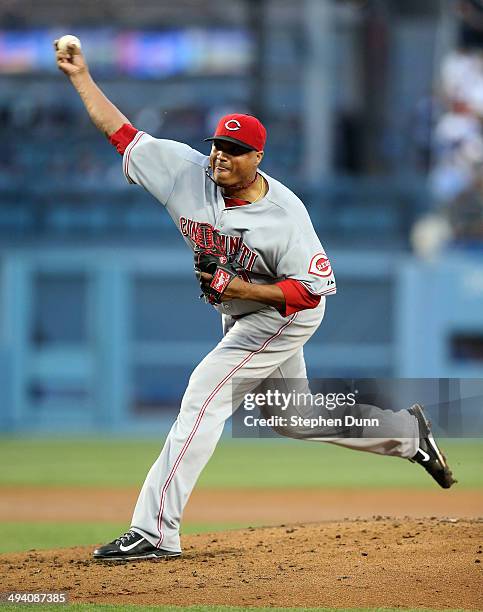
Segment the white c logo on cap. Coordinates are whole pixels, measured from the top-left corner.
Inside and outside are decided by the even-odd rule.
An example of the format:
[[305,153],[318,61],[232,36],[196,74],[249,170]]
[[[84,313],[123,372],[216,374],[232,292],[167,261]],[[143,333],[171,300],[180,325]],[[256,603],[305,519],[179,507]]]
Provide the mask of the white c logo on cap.
[[[239,121],[234,119],[231,119],[224,124],[226,129],[230,130],[231,131],[236,131],[240,129],[241,129],[241,125]],[[234,123],[234,127],[233,125]]]

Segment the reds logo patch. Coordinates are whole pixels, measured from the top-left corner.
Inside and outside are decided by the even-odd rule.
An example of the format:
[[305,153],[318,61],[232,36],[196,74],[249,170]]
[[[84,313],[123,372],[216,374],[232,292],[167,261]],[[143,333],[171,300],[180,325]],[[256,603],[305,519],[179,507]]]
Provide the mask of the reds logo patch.
[[224,123],[226,129],[230,130],[231,131],[236,131],[240,129],[241,129],[241,125],[239,121],[235,119],[232,119]]
[[330,262],[326,254],[324,253],[320,253],[315,255],[312,259],[310,263],[309,269],[309,273],[316,275],[320,277],[328,277],[332,274],[332,270]]

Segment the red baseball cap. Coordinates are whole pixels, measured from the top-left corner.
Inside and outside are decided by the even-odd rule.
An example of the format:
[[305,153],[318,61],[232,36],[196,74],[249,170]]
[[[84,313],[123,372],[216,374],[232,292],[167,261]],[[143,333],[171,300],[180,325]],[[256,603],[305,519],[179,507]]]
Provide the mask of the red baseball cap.
[[214,136],[205,139],[205,141],[222,140],[235,143],[250,150],[259,151],[263,150],[266,142],[266,130],[262,123],[252,115],[240,114],[230,114],[222,117],[219,121]]

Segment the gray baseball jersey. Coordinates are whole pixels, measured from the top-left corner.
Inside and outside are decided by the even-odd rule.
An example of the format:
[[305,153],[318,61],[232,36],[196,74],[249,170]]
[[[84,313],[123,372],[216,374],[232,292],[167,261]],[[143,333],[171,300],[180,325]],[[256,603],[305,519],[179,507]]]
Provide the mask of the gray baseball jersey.
[[[263,173],[269,188],[263,199],[248,205],[226,208],[221,192],[209,176],[209,158],[181,143],[156,139],[139,131],[124,152],[123,166],[127,181],[141,185],[164,205],[189,246],[193,248],[197,223],[210,223],[224,238],[227,251],[243,269],[245,278],[253,283],[271,283],[284,279],[298,279],[308,291],[322,297],[317,307],[295,312],[284,318],[275,308],[259,303],[233,300],[217,307],[223,315],[225,336],[195,369],[183,397],[179,415],[169,433],[161,453],[147,475],[134,511],[131,528],[159,548],[174,552],[181,550],[179,528],[183,510],[198,477],[216,447],[225,423],[242,399],[236,395],[238,386],[232,384],[234,377],[244,379],[256,389],[257,381],[271,377],[303,380],[307,377],[302,347],[320,325],[325,312],[325,296],[335,293],[335,281],[329,261],[301,201],[282,184]],[[333,443],[381,454],[412,457],[416,451],[417,424],[407,411],[388,416],[373,406],[361,406],[361,414],[365,417],[387,420],[387,438],[351,439],[329,439]],[[323,432],[315,431],[312,439],[324,441]],[[231,315],[246,314],[236,321]]]
[[[219,231],[225,243],[227,254],[233,256],[236,263],[244,269],[244,279],[254,283],[271,283],[289,278],[297,280],[313,295],[325,296],[336,292],[335,279],[327,256],[316,234],[308,214],[303,204],[295,194],[279,182],[260,171],[267,180],[269,188],[264,198],[249,205],[226,208],[221,191],[210,178],[209,158],[186,145],[175,141],[156,139],[143,132],[139,132],[125,151],[123,168],[128,182],[140,184],[163,204],[189,246],[193,248],[196,229],[200,222],[208,222]],[[223,314],[238,315],[265,308],[263,304],[249,301],[233,300],[215,307]]]

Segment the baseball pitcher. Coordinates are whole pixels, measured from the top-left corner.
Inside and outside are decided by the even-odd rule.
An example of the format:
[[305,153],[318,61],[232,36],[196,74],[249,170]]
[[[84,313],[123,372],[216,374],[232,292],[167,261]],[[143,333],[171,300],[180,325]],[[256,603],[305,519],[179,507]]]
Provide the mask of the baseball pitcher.
[[[306,209],[300,199],[286,187],[260,169],[267,135],[263,124],[252,115],[232,114],[221,118],[212,137],[210,155],[206,156],[183,143],[155,138],[135,128],[101,91],[92,78],[80,48],[73,44],[60,51],[55,41],[57,66],[69,79],[81,98],[92,121],[123,157],[123,171],[128,182],[144,187],[164,206],[188,247],[193,250],[195,272],[200,282],[202,297],[222,314],[224,335],[221,341],[194,369],[181,403],[180,412],[169,433],[161,453],[149,471],[135,507],[130,529],[120,537],[94,551],[94,559],[110,561],[179,556],[181,552],[179,529],[183,510],[198,477],[215,449],[225,423],[242,397],[233,397],[233,378],[260,381],[269,378],[306,380],[303,347],[322,322],[328,296],[336,294],[336,283],[329,259],[315,232]],[[387,437],[331,438],[331,442],[351,448],[408,459],[421,464],[442,487],[449,488],[454,481],[445,459],[434,439],[420,405],[396,412],[385,411],[373,406],[364,405],[357,407],[363,416],[380,418]],[[328,441],[321,430],[303,438]]]

